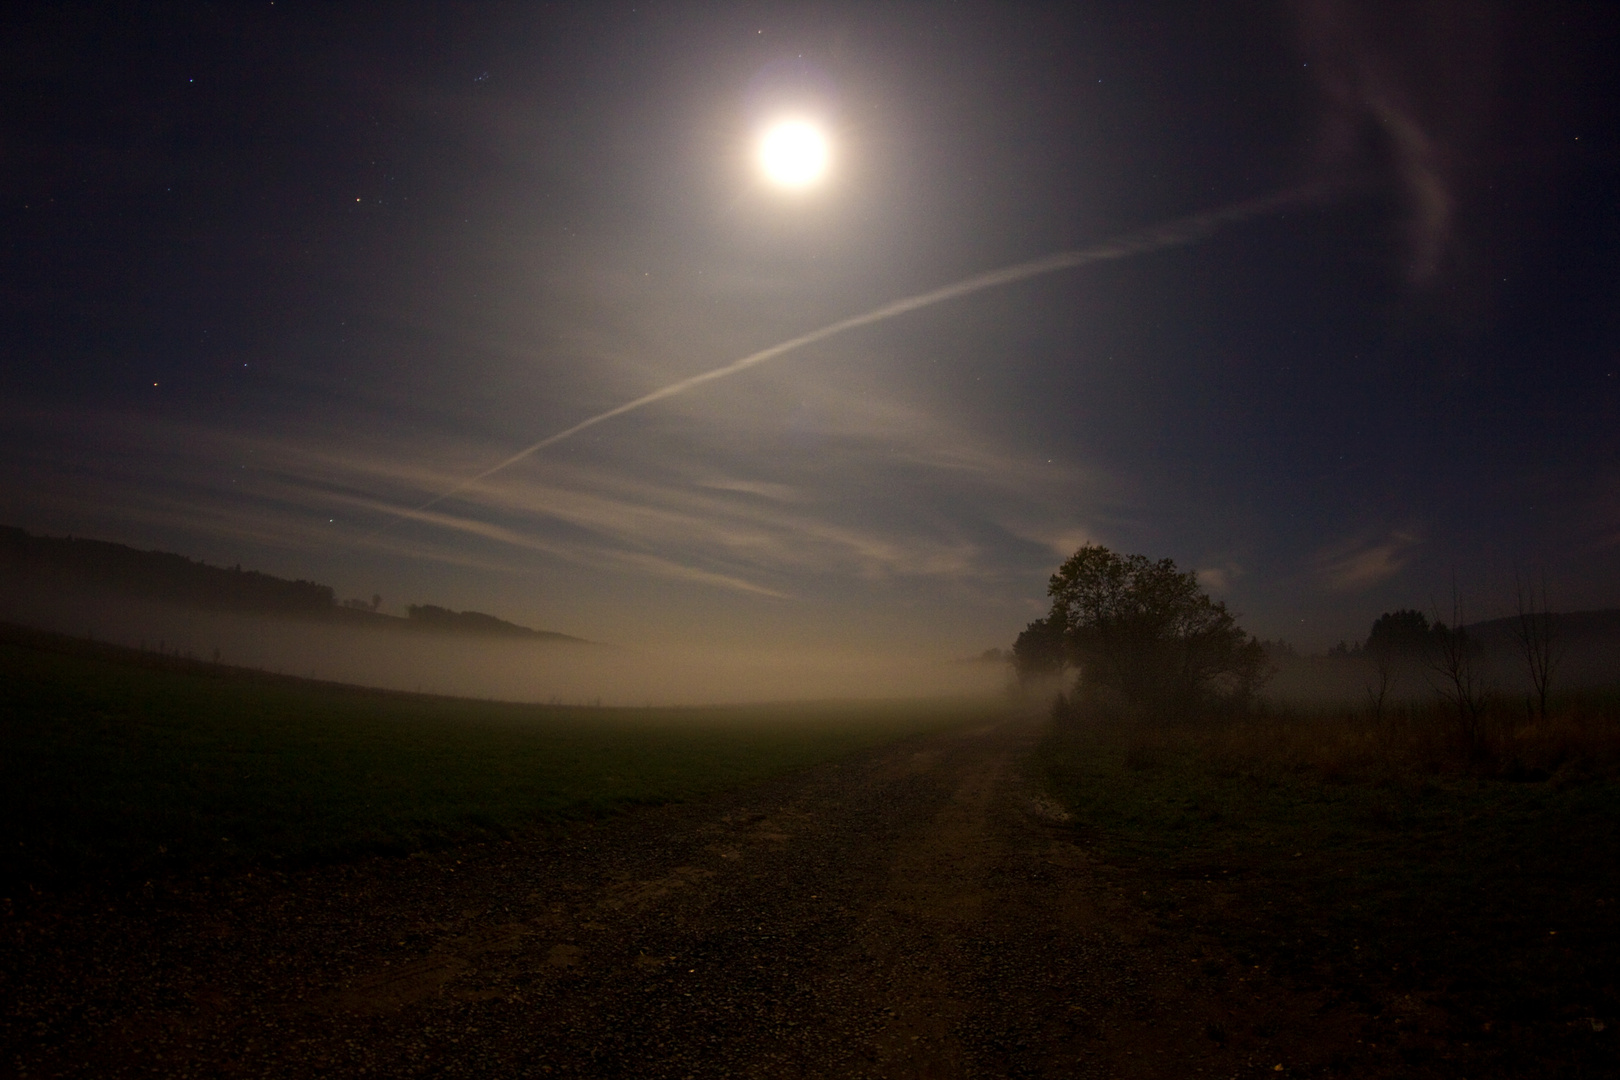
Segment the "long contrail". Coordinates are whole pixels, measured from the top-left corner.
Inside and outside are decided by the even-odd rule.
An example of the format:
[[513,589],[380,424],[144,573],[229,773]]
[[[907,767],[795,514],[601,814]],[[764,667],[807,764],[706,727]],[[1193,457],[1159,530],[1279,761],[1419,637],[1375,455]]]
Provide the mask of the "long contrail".
[[904,314],[989,289],[1064,270],[1182,246],[1206,238],[1224,227],[1299,205],[1321,202],[1341,195],[1356,185],[1353,181],[1339,179],[1319,182],[1179,219],[1081,249],[1067,251],[979,274],[945,286],[892,302],[862,314],[850,317],[769,347],[728,364],[676,382],[592,416],[532,444],[414,508],[418,513],[542,450],[562,442],[598,424],[719,379],[723,379],[819,341]]

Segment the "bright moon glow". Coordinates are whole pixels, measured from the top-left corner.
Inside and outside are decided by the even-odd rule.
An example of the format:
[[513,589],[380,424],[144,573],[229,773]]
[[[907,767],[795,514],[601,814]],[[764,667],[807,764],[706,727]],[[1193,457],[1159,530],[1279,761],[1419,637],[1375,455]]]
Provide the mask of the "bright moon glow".
[[778,122],[764,132],[758,144],[758,161],[766,177],[777,186],[793,189],[807,188],[820,180],[826,172],[829,159],[829,147],[825,135],[814,125],[807,121],[794,119]]

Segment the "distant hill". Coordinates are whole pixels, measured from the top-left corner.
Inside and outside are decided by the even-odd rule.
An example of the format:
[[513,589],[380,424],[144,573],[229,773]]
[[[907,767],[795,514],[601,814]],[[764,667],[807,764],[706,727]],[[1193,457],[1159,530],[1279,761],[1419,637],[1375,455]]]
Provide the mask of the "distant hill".
[[538,630],[505,621],[490,615],[474,611],[457,612],[434,605],[409,605],[407,622],[416,627],[438,631],[536,639],[562,640],[583,643],[584,640],[555,632]]
[[295,615],[318,615],[330,612],[336,604],[333,588],[304,580],[291,581],[254,571],[210,566],[173,553],[140,550],[116,543],[70,537],[65,538],[34,536],[18,528],[0,527],[0,571],[36,592],[42,588],[85,589],[212,609]]
[[[1558,642],[1565,648],[1620,650],[1620,609],[1599,609],[1572,612],[1552,613],[1550,617]],[[1516,615],[1466,624],[1463,628],[1471,638],[1488,649],[1518,649],[1519,620]],[[1365,658],[1369,643],[1355,642],[1347,646],[1343,643],[1328,652],[1328,658]],[[1427,639],[1427,629],[1420,629],[1418,638],[1404,643],[1402,647],[1421,651]]]
[[0,526],[0,592],[26,592],[35,596],[68,595],[122,596],[199,609],[327,620],[368,628],[479,634],[584,644],[585,640],[556,632],[531,629],[478,612],[458,612],[432,605],[410,606],[408,618],[385,615],[365,608],[338,604],[333,587],[306,580],[289,580],[251,570],[217,567],[169,552],[141,550],[111,542],[71,537],[34,536],[19,528]]
[[[1571,644],[1593,642],[1609,639],[1620,641],[1620,609],[1603,609],[1552,614],[1552,622],[1560,639]],[[1471,624],[1466,627],[1469,634],[1488,644],[1516,642],[1518,617],[1507,617]]]
[[[1620,686],[1620,608],[1559,613],[1552,615],[1552,624],[1556,635],[1554,653],[1558,657],[1556,684],[1564,686]],[[1499,671],[1510,673],[1517,679],[1522,673],[1524,664],[1516,633],[1517,617],[1510,617],[1477,623],[1467,626],[1468,633],[1481,643]]]

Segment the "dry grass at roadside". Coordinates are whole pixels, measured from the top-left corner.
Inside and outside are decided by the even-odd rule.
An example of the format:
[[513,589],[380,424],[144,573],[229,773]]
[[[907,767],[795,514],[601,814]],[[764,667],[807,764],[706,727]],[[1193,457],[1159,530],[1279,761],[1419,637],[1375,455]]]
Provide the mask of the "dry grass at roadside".
[[1235,769],[1265,769],[1337,779],[1375,782],[1415,777],[1469,775],[1513,781],[1549,781],[1558,786],[1620,775],[1620,695],[1595,692],[1568,698],[1548,718],[1537,720],[1517,702],[1493,701],[1484,711],[1476,739],[1464,739],[1452,706],[1443,702],[1391,706],[1378,717],[1365,710],[1267,706],[1244,718],[1213,725],[1137,727],[1133,735],[1136,757],[1150,756],[1157,746],[1194,745],[1207,760]]
[[1441,704],[1392,711],[1378,721],[1362,713],[1274,709],[1221,724],[1128,725],[1064,713],[1038,752],[1036,763],[1095,855],[1123,869],[1139,899],[1167,932],[1187,936],[1189,952],[1207,952],[1206,975],[1225,978],[1236,968],[1259,967],[1364,1015],[1364,1039],[1389,1075],[1545,1076],[1614,1075],[1620,1022],[1620,936],[1614,934],[1620,879],[1620,712],[1612,695],[1565,701],[1549,721],[1530,724],[1522,711],[1498,704],[1470,743]]

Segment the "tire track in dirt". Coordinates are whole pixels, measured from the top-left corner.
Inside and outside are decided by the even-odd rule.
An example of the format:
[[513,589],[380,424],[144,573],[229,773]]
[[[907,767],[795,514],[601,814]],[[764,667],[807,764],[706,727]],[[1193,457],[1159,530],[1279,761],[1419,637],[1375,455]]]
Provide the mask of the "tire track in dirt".
[[873,1063],[881,1076],[929,1078],[967,1076],[970,1061],[957,1033],[975,1006],[964,992],[959,951],[981,920],[988,896],[984,884],[989,861],[988,806],[1010,766],[1006,752],[973,759],[954,781],[950,799],[898,852],[892,864],[885,896],[878,903],[878,913],[862,930],[879,968],[872,987],[882,989],[887,1024],[875,1039]]
[[[1273,987],[1242,998],[1192,977],[1183,945],[1148,926],[1027,784],[1020,763],[1040,733],[1034,720],[1007,717],[981,727],[908,740],[732,794],[506,844],[197,886],[163,895],[83,902],[6,937],[6,1063],[20,1074],[326,1076],[332,1075],[879,1077],[1270,1075],[1323,1062],[1345,1042],[1344,1031]],[[1233,1017],[1259,1011],[1281,1035],[1257,1041]],[[1218,1016],[1236,1034],[1222,1045],[1207,1036]]]

